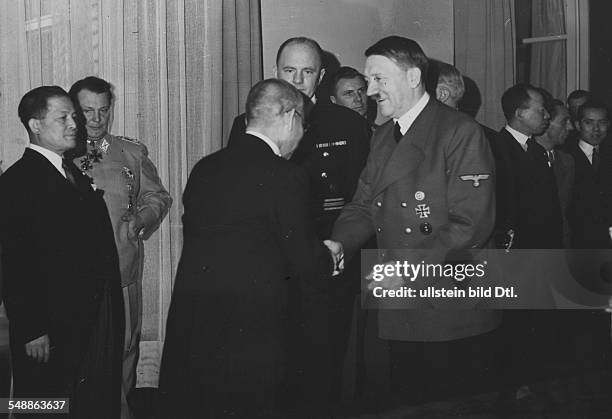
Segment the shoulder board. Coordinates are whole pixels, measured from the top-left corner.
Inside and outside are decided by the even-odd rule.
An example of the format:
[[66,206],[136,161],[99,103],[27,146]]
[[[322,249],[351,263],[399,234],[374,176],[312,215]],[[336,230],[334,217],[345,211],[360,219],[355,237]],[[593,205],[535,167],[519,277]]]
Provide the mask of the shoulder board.
[[116,138],[122,140],[136,144],[141,144],[139,140],[133,138],[122,136],[116,136]]

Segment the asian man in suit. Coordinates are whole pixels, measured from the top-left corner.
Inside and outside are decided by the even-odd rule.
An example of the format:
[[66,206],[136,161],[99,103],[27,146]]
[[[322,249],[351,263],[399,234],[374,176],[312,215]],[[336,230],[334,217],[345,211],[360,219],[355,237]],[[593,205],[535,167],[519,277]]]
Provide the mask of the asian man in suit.
[[19,116],[29,135],[30,143],[22,157],[0,177],[0,192],[4,203],[0,208],[0,237],[4,283],[3,297],[8,317],[15,397],[69,397],[71,417],[118,417],[121,363],[121,347],[123,339],[123,318],[118,257],[108,213],[102,194],[68,159],[63,159],[63,154],[74,147],[77,133],[75,108],[68,94],[58,86],[42,86],[25,94],[19,105]]

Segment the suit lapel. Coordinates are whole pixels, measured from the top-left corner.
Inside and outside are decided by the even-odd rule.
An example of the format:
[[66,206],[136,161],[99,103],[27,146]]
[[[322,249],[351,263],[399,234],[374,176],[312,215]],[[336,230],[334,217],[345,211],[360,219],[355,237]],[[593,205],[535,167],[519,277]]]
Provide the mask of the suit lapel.
[[41,154],[29,148],[25,149],[23,158],[29,160],[32,166],[34,171],[39,172],[43,181],[48,185],[51,183],[55,185],[60,190],[72,195],[78,194],[82,195],[87,189],[91,189],[91,186],[85,185],[84,182],[88,182],[73,164],[74,169],[73,173],[77,185],[74,185],[59,172],[48,159]]
[[400,179],[405,177],[411,172],[417,169],[425,157],[425,150],[428,145],[429,136],[427,134],[431,127],[435,125],[436,106],[437,106],[435,99],[431,98],[423,110],[417,117],[410,128],[402,138],[400,142],[396,145],[393,136],[393,123],[388,123],[383,134],[383,140],[381,153],[383,166],[381,174],[375,185],[373,197],[378,195],[390,185]]

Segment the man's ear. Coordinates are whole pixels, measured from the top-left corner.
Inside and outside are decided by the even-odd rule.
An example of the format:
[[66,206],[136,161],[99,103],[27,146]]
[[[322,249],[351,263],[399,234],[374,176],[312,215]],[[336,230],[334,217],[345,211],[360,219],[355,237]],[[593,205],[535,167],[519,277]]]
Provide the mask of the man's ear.
[[580,132],[580,122],[578,121],[572,121],[572,123],[571,123],[573,128],[578,132]]
[[522,115],[523,109],[519,107],[519,108],[516,109],[514,113],[514,119],[518,120],[521,119],[522,119]]
[[408,73],[406,75],[410,88],[414,88],[418,87],[421,83],[421,70],[416,67],[412,67],[414,68],[409,68],[406,73]]
[[40,134],[40,120],[39,120],[35,118],[31,118],[28,122],[28,125],[30,129],[30,131],[36,134]]
[[278,78],[278,74],[277,69],[278,71],[277,65],[274,65],[273,68],[273,76],[274,78]]
[[446,86],[442,85],[438,85],[436,88],[436,96],[437,100],[443,103],[446,103],[450,96],[450,92],[448,88]]
[[335,96],[331,95],[329,97],[331,102],[335,104],[337,103],[336,100]]

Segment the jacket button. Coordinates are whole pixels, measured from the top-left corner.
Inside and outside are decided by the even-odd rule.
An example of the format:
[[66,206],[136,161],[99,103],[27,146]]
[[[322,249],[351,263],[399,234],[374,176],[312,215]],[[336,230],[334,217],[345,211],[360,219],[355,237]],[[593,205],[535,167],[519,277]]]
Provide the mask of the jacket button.
[[376,231],[379,233],[383,232],[382,231],[382,228],[381,227],[377,227]]
[[327,157],[329,156],[329,152],[326,151],[322,153],[323,157]]
[[430,235],[433,229],[431,224],[426,222],[420,225],[420,231],[425,235]]
[[406,227],[404,231],[405,231],[406,234],[410,234],[412,231],[413,230],[409,227]]
[[322,178],[327,178],[327,174],[326,172],[322,172],[321,175]]
[[401,205],[401,207],[406,208],[407,207],[407,203],[406,202],[402,202]]
[[382,206],[382,202],[378,201],[377,200],[376,205],[377,207],[381,207]]

